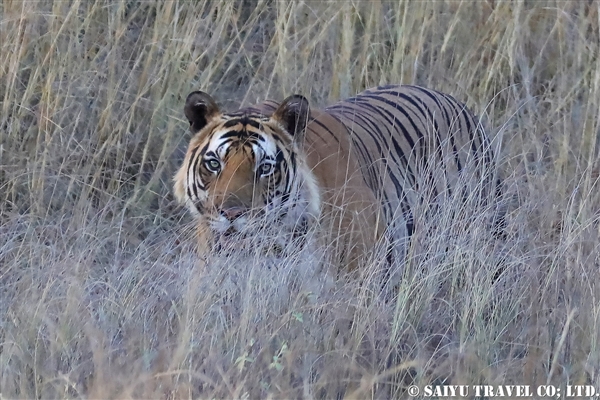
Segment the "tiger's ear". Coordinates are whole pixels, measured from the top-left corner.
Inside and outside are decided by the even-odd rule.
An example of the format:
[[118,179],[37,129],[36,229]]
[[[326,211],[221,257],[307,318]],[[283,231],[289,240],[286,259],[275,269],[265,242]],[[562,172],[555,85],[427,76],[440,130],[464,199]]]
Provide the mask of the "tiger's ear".
[[219,114],[219,109],[216,103],[211,96],[204,92],[200,91],[194,91],[187,96],[184,111],[186,117],[190,124],[190,130],[194,133],[200,131],[214,117]]
[[278,122],[293,136],[295,141],[299,142],[303,139],[310,112],[309,102],[304,96],[298,95],[292,95],[285,99],[277,109],[273,113],[272,118]]

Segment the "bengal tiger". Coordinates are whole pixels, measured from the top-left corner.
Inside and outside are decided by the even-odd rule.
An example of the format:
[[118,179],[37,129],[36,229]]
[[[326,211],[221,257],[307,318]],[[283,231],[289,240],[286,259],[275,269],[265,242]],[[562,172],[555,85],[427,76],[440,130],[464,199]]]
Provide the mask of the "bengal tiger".
[[184,111],[193,135],[182,166],[174,177],[174,192],[177,199],[186,204],[197,220],[200,253],[207,254],[219,243],[234,240],[253,232],[252,224],[275,226],[283,232],[282,237],[301,237],[312,228],[322,233],[325,243],[333,245],[339,265],[353,269],[379,243],[405,243],[415,228],[414,207],[420,200],[450,195],[461,176],[467,176],[486,192],[493,190],[494,180],[489,173],[494,157],[489,138],[474,115],[462,104],[448,94],[413,85],[388,85],[374,88],[320,110],[311,110],[307,98],[294,94],[280,103],[269,101],[228,113],[222,112],[211,96],[196,90],[187,96]]

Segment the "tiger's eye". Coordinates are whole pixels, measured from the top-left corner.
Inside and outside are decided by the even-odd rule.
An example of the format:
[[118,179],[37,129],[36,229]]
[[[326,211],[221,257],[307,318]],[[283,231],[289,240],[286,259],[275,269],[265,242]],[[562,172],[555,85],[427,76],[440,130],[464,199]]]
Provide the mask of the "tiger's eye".
[[259,171],[261,174],[262,175],[266,175],[270,174],[273,171],[274,165],[270,163],[264,163],[259,166]]
[[212,172],[217,172],[220,170],[221,166],[220,162],[218,160],[214,159],[210,159],[205,161],[205,165],[208,170]]

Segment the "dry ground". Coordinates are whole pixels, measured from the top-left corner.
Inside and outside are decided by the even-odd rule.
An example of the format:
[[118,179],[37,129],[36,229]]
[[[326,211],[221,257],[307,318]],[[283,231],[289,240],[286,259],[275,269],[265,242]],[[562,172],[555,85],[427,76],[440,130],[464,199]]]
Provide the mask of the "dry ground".
[[[600,388],[599,168],[600,60],[599,4],[594,1],[257,1],[229,2],[179,1],[2,1],[0,11],[0,398],[175,398],[405,397],[407,384],[593,384]],[[171,179],[189,139],[181,107],[188,92],[201,87],[228,108],[301,92],[319,107],[380,83],[417,83],[451,93],[482,115],[501,148],[498,154],[510,201],[505,240],[488,236],[483,210],[452,209],[453,205],[417,234],[395,301],[381,300],[370,274],[382,265],[379,259],[364,267],[363,286],[352,280],[332,283],[314,271],[313,255],[299,254],[279,263],[263,258],[217,258],[209,268],[200,268],[190,248],[190,216],[172,201]]]

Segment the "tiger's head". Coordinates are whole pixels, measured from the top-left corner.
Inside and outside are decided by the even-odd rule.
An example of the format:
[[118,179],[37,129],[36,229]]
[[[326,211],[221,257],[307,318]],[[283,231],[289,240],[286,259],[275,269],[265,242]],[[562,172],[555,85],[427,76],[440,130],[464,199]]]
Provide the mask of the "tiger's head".
[[317,219],[320,212],[320,198],[315,178],[308,165],[303,147],[304,136],[310,113],[308,102],[303,96],[293,95],[284,100],[270,116],[247,110],[231,113],[222,113],[214,100],[207,93],[196,91],[188,95],[184,109],[193,137],[189,145],[184,162],[174,179],[174,193],[179,201],[185,203],[201,224],[205,224],[214,237],[228,237],[231,233],[246,232],[257,222],[262,226],[266,224],[280,224],[289,229],[296,230]]

